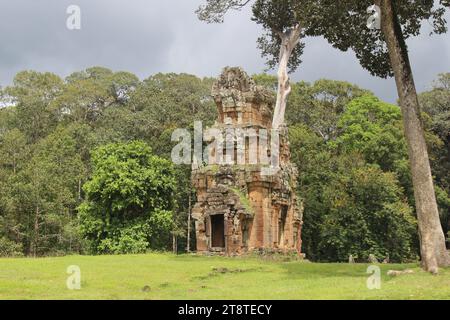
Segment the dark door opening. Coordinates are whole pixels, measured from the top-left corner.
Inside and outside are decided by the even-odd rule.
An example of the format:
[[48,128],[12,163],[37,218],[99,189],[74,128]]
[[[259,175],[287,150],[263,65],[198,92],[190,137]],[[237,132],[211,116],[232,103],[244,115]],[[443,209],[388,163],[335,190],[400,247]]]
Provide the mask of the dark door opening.
[[287,208],[286,206],[282,206],[281,211],[279,222],[278,243],[279,247],[284,247],[285,243],[285,230],[287,214]]
[[245,221],[242,224],[241,231],[242,229],[242,244],[244,248],[248,248],[249,234],[249,223]]
[[211,237],[212,241],[212,245],[210,245],[214,248],[224,248],[225,246],[225,242],[224,221],[224,216],[223,214],[221,215],[212,215],[211,218],[211,229],[212,233]]

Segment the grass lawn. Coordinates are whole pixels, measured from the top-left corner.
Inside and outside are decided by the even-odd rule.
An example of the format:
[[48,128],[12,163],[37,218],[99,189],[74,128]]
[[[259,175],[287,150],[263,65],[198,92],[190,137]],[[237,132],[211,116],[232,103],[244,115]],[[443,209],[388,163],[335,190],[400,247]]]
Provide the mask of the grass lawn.
[[[191,256],[187,255],[177,256],[166,254],[148,254],[146,255],[114,256],[71,256],[59,258],[25,259],[0,259],[0,299],[450,299],[450,269],[442,270],[440,275],[433,276],[420,270],[419,265],[381,265],[382,273],[381,290],[367,290],[366,282],[369,276],[366,272],[368,265],[330,264],[319,264],[304,262],[280,262],[266,261],[254,258],[232,258]],[[66,284],[68,275],[66,271],[69,265],[78,265],[81,270],[81,290],[68,290]],[[412,268],[415,274],[391,277],[386,274],[389,269],[402,270]]]

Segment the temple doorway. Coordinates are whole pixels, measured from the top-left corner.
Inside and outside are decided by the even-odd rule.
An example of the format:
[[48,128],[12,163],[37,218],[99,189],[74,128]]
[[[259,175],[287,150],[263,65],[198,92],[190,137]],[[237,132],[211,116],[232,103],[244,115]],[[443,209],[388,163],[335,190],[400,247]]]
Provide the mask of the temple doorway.
[[211,218],[211,226],[212,238],[211,236],[212,241],[211,246],[214,248],[225,248],[225,239],[224,220],[224,216],[225,215],[222,214],[218,215],[212,215]]
[[285,231],[287,214],[287,210],[288,210],[287,206],[282,206],[281,208],[281,212],[279,222],[278,241],[279,248],[280,247],[284,247],[285,243]]

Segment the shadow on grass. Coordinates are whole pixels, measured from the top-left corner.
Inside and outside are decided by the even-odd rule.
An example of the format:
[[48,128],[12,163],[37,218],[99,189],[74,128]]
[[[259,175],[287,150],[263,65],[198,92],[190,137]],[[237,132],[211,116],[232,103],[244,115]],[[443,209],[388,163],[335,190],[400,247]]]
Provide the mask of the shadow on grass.
[[[334,263],[286,263],[281,265],[290,278],[306,278],[304,277],[313,278],[335,277],[356,278],[366,278],[372,274],[367,272],[370,264],[356,264]],[[378,264],[381,270],[381,275],[383,279],[388,280],[393,278],[387,276],[388,270],[399,270],[414,269],[419,266],[416,264]]]
[[[270,269],[266,270],[263,266],[274,266],[283,270],[290,279],[300,279],[334,278],[366,278],[372,274],[367,272],[369,264],[328,263],[314,263],[302,261],[285,262],[279,261],[274,261],[252,257],[231,257],[192,255],[183,254],[185,255],[169,256],[168,260],[185,263],[188,266],[190,262],[195,263],[200,263],[208,261],[220,267],[225,267],[228,265],[234,265],[242,261],[242,268],[246,263],[250,263],[252,267],[248,266],[252,272],[271,272]],[[388,281],[393,278],[387,276],[388,270],[397,270],[402,271],[408,269],[416,269],[420,266],[417,264],[377,264],[381,269],[381,274],[384,280]],[[204,277],[207,278],[212,274],[205,274]]]

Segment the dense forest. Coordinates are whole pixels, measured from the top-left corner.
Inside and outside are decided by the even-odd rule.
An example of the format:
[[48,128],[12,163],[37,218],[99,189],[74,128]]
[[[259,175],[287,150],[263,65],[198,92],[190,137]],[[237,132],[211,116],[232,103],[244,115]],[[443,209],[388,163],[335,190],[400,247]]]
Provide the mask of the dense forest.
[[[12,85],[0,90],[0,256],[39,256],[74,254],[108,254],[141,253],[150,250],[186,250],[187,244],[188,217],[190,204],[194,195],[190,182],[190,166],[175,166],[170,160],[171,151],[176,142],[170,142],[175,128],[192,128],[195,121],[203,121],[204,128],[216,120],[216,107],[210,95],[213,79],[184,74],[158,74],[141,81],[132,73],[112,71],[98,66],[72,74],[64,79],[54,74],[25,71],[17,74]],[[299,168],[298,194],[304,206],[303,250],[309,259],[316,261],[346,261],[350,254],[359,259],[366,259],[369,254],[399,262],[417,260],[419,255],[419,243],[407,147],[403,132],[400,108],[382,101],[363,88],[342,81],[320,80],[314,83],[293,83],[286,116],[289,128],[292,159]],[[430,91],[419,94],[442,224],[447,235],[450,224],[450,73],[439,75]],[[276,90],[277,78],[265,74],[253,76],[257,83]]]

